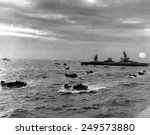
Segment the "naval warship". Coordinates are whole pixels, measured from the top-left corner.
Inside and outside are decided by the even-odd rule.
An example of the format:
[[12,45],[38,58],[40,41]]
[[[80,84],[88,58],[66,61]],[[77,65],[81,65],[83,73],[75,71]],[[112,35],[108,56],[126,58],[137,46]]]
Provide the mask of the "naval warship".
[[3,61],[11,61],[11,59],[6,58],[2,58]]
[[113,58],[108,58],[107,60],[103,61],[98,61],[98,55],[96,54],[93,58],[94,60],[93,61],[85,62],[81,62],[81,65],[87,66],[88,65],[95,65],[93,66],[98,65],[103,65],[118,66],[141,66],[145,67],[149,66],[149,63],[144,63],[133,61],[131,61],[127,55],[127,54],[124,50],[123,52],[123,57],[121,57],[120,61],[117,62],[112,59]]

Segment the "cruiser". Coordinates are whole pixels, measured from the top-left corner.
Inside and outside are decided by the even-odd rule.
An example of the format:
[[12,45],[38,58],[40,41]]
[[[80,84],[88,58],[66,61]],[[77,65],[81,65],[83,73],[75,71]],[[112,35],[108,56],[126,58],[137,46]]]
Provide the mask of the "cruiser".
[[142,63],[134,61],[131,61],[127,55],[125,51],[123,51],[123,58],[122,56],[119,62],[116,62],[111,59],[113,58],[108,58],[107,60],[103,61],[98,61],[98,55],[97,54],[92,58],[95,60],[88,62],[81,62],[81,65],[86,65],[84,66],[89,65],[95,65],[93,66],[98,65],[103,65],[118,66],[145,66],[145,67],[149,66],[149,63]]

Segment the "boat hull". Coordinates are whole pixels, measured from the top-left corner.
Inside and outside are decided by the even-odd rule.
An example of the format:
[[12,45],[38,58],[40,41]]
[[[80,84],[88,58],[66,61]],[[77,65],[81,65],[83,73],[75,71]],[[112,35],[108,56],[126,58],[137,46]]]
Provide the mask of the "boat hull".
[[100,62],[95,62],[91,61],[93,62],[81,62],[81,65],[86,66],[91,65],[95,66],[93,65],[103,65],[116,66],[135,66],[135,67],[139,66],[144,67],[148,67],[149,65],[149,63],[141,63],[137,62],[133,63],[124,63],[116,62],[112,63]]

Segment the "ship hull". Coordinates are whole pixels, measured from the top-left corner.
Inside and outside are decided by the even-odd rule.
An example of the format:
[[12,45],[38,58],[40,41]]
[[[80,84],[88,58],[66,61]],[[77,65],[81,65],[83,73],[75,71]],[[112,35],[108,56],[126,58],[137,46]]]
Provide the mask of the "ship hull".
[[85,66],[90,65],[94,65],[92,66],[97,65],[103,65],[116,66],[135,66],[135,67],[137,66],[140,67],[138,66],[143,67],[148,67],[149,65],[149,63],[137,63],[139,62],[131,63],[124,63],[116,62],[112,63],[100,62],[96,62],[92,61],[90,62],[81,62],[81,65]]

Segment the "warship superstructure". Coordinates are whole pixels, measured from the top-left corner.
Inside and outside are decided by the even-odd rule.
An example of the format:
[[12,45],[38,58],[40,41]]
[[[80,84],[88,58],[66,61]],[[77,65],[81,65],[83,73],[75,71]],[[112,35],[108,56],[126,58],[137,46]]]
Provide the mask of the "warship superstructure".
[[123,57],[120,58],[120,61],[117,62],[112,59],[113,58],[108,58],[107,60],[103,61],[98,61],[98,55],[96,54],[93,58],[94,60],[93,61],[85,62],[81,62],[81,65],[95,65],[93,66],[98,65],[103,65],[118,66],[147,66],[145,67],[149,66],[149,63],[144,63],[133,61],[131,61],[127,55],[127,54],[124,50],[123,52]]

